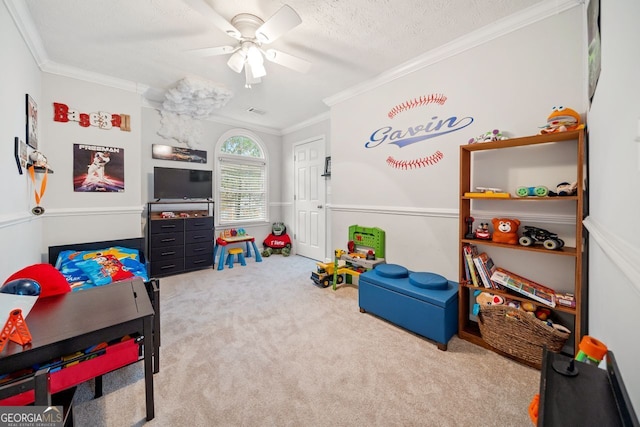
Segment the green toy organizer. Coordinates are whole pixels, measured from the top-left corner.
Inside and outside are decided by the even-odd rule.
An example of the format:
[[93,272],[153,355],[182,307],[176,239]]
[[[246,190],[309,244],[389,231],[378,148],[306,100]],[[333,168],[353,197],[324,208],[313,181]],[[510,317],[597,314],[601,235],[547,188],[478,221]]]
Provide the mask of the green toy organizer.
[[354,242],[356,246],[364,246],[372,249],[375,253],[376,258],[385,258],[385,231],[376,227],[364,227],[356,225],[349,226],[349,240]]

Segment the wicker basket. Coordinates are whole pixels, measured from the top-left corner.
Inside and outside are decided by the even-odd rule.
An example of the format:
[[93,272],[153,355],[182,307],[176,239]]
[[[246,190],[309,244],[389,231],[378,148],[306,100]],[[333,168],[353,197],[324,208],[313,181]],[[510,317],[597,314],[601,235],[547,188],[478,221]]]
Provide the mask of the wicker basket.
[[542,363],[543,347],[546,346],[549,351],[558,352],[562,349],[570,334],[558,330],[549,326],[523,311],[506,305],[481,305],[479,316],[479,326],[483,340],[494,348],[528,362],[540,369]]

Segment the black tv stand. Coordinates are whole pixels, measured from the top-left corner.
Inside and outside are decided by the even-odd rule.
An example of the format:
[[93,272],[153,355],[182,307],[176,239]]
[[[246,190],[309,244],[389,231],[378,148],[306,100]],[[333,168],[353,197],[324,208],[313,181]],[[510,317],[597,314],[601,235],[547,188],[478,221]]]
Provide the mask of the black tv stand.
[[203,199],[199,200],[184,200],[162,201],[158,199],[154,202],[148,202],[146,231],[147,241],[147,253],[150,263],[150,272],[153,277],[161,277],[211,267],[213,263],[214,229],[214,205],[212,201]]

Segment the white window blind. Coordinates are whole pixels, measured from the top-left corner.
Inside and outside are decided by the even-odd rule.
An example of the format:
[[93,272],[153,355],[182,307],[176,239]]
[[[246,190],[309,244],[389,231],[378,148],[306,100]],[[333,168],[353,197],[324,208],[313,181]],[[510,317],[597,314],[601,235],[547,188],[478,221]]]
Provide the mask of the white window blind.
[[238,160],[220,157],[220,179],[218,220],[220,224],[254,221],[267,221],[266,175],[266,166],[264,161],[252,162],[245,159]]

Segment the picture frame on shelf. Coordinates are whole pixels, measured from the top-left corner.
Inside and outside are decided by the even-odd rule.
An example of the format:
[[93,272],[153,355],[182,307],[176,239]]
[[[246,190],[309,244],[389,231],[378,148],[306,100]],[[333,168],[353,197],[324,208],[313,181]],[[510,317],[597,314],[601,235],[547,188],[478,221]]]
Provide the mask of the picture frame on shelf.
[[26,94],[26,144],[33,148],[34,150],[38,150],[38,138],[37,117],[38,113],[37,104],[29,94]]
[[28,162],[27,146],[25,142],[20,139],[19,137],[15,137],[15,146],[14,151],[18,170],[21,175],[23,172],[26,169]]

